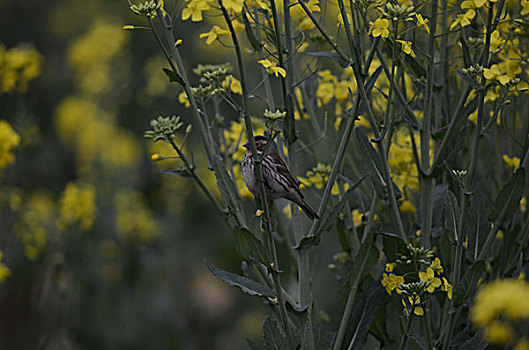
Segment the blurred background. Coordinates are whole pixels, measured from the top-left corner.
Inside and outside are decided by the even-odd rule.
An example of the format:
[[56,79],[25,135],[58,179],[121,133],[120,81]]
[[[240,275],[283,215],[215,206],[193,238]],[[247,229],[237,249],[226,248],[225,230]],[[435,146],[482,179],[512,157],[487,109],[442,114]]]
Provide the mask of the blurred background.
[[[0,339],[1,349],[75,349],[79,348],[176,349],[235,349],[247,347],[245,338],[260,339],[262,322],[269,306],[214,278],[204,265],[204,257],[225,270],[240,273],[241,266],[235,238],[204,196],[190,180],[175,175],[161,174],[160,169],[171,168],[171,163],[151,162],[151,153],[173,154],[167,146],[142,138],[152,119],[159,115],[181,115],[186,123],[192,122],[183,105],[178,102],[179,91],[176,84],[170,84],[161,69],[167,65],[150,31],[124,31],[122,25],[142,23],[129,9],[126,0],[89,0],[20,1],[0,0],[0,146],[0,174]],[[232,51],[217,44],[208,46],[198,40],[198,33],[209,31],[208,25],[179,21],[175,32],[185,42],[184,59],[189,70],[199,63],[223,63],[232,60]],[[343,296],[326,292],[338,286],[327,266],[338,247],[337,239],[329,236],[315,252],[315,284],[323,289],[315,291],[321,312],[337,315]],[[192,133],[187,146],[210,188],[214,189],[214,177],[208,172],[197,136]],[[253,200],[247,198],[247,211],[254,210]],[[288,258],[287,252],[280,252],[282,260]]]

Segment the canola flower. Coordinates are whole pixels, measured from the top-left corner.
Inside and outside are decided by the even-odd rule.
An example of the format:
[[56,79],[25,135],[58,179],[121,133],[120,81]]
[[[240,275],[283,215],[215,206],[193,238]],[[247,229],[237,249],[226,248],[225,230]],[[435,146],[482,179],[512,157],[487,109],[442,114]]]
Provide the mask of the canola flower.
[[29,89],[29,82],[40,76],[44,59],[42,55],[34,48],[30,45],[26,44],[20,44],[12,48],[8,49],[0,43],[0,95],[13,92],[24,93]]
[[95,201],[96,195],[96,191],[94,186],[90,184],[79,182],[71,182],[67,184],[59,202],[59,217],[57,221],[57,225],[62,232],[69,226],[74,224],[79,223],[82,230],[88,231],[92,228],[96,215],[96,205]]
[[114,204],[116,212],[116,225],[120,237],[125,239],[139,242],[144,244],[153,241],[158,235],[157,224],[153,213],[150,209],[143,194],[139,192],[131,190],[127,190],[117,194],[114,199]]
[[412,43],[409,41],[399,40],[395,40],[402,45],[402,51],[412,57],[416,57],[415,53],[412,48]]
[[498,64],[494,64],[489,68],[484,68],[483,71],[483,76],[489,81],[496,81],[500,82],[500,84],[504,85],[508,83],[511,79],[508,75],[503,73],[500,69],[499,65]]
[[[15,224],[15,231],[22,241],[24,245],[26,257],[31,260],[37,259],[46,249],[49,235],[53,230],[56,217],[56,204],[51,195],[46,192],[38,192],[30,195],[27,199],[23,200],[21,197],[18,199],[19,205],[13,206],[13,209],[19,211],[19,219]],[[18,197],[19,193],[14,195]]]
[[454,20],[449,29],[449,30],[453,30],[459,26],[462,28],[467,26],[471,24],[471,20],[476,16],[476,12],[474,9],[470,9],[463,14],[461,14],[457,15],[456,19]]
[[0,283],[4,281],[11,273],[11,270],[5,264],[2,260],[3,260],[3,253],[4,252],[0,251]]
[[0,171],[5,167],[10,164],[14,162],[15,158],[13,151],[20,143],[20,137],[14,130],[8,122],[4,120],[0,120]]
[[264,60],[259,60],[258,63],[262,65],[267,71],[268,74],[272,75],[272,74],[276,76],[278,78],[280,74],[284,79],[286,76],[286,70],[283,68],[276,65],[278,64],[274,61],[271,61],[267,59],[262,59]]
[[521,160],[517,157],[509,157],[508,155],[504,154],[502,157],[504,162],[507,169],[508,170],[516,171],[519,168]]
[[373,36],[374,37],[379,37],[388,38],[389,34],[389,20],[384,18],[380,18],[376,20],[374,21],[376,22],[370,22],[370,28],[368,34]]
[[381,284],[385,287],[386,291],[389,295],[391,295],[393,290],[394,290],[399,294],[403,293],[402,292],[398,287],[405,282],[403,276],[399,276],[392,273],[388,274],[384,273],[382,276]]
[[417,13],[415,15],[417,22],[417,26],[418,28],[427,32],[427,34],[430,34],[430,31],[428,25],[428,19],[424,19],[421,14]]
[[[423,316],[424,314],[424,310],[421,306],[417,306],[421,304],[421,300],[420,296],[416,295],[413,296],[409,296],[407,297],[407,301],[411,309],[412,308],[413,309],[413,313],[418,316]],[[403,296],[402,301],[402,303],[404,307],[404,310],[407,316],[409,316],[408,306]]]
[[214,25],[209,32],[203,33],[202,32],[199,36],[200,39],[206,38],[206,45],[210,45],[214,42],[218,40],[220,40],[221,35],[228,35],[231,33],[227,30],[223,29],[218,26]]

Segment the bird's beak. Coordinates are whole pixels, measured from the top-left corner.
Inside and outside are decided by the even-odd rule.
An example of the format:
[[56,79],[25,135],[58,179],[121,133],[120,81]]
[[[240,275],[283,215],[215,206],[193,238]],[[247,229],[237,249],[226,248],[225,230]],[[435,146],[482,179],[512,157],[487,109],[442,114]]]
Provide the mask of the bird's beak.
[[247,149],[249,149],[250,145],[249,143],[250,142],[246,143],[242,146],[245,147]]

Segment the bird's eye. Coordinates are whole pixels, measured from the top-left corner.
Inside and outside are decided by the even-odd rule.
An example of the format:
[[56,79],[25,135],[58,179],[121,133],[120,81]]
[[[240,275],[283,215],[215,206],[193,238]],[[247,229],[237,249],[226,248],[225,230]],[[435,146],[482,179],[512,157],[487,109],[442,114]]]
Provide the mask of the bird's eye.
[[256,147],[260,146],[259,145],[259,143],[255,143]]

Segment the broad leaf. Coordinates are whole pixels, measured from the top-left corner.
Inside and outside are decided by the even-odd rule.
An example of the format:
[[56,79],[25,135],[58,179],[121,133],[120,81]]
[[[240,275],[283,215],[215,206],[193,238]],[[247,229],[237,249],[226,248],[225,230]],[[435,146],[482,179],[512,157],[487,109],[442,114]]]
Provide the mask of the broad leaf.
[[389,262],[394,262],[398,258],[396,253],[403,253],[407,251],[406,243],[397,235],[390,233],[382,233],[383,243],[383,251]]
[[524,192],[525,184],[525,170],[521,168],[516,171],[507,184],[503,187],[495,201],[492,211],[489,218],[494,222],[499,219],[503,221],[509,220],[518,206]]
[[486,263],[482,260],[476,260],[465,273],[456,288],[454,296],[454,301],[455,305],[460,305],[469,297],[473,294],[477,287],[478,280],[484,272],[486,267]]
[[261,263],[266,266],[270,260],[265,257],[267,257],[265,248],[261,241],[252,232],[247,229],[243,227],[239,227],[234,229],[234,233],[236,234],[241,252],[242,256],[246,259],[256,261]]
[[184,85],[184,82],[180,75],[175,72],[171,70],[166,68],[162,68],[164,72],[168,77],[170,82],[176,82],[182,85]]
[[385,291],[380,282],[380,279],[379,279],[371,283],[354,309],[353,309],[347,325],[346,331],[342,345],[342,349],[352,348],[353,349],[361,349],[365,343],[369,329],[380,305],[384,299]]
[[250,295],[255,295],[263,297],[267,297],[273,299],[276,297],[273,291],[264,286],[260,283],[254,280],[247,277],[241,276],[219,269],[214,266],[206,259],[205,261],[206,265],[213,275],[225,282],[233,286],[239,287],[244,292]]
[[271,317],[266,317],[263,326],[264,350],[288,350],[288,345],[286,337],[282,334],[278,328],[276,321],[270,318]]

